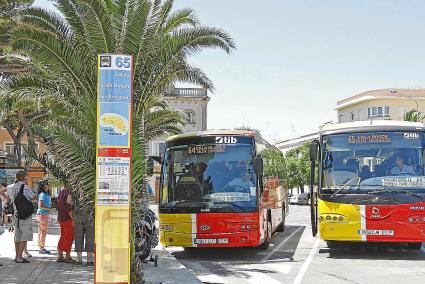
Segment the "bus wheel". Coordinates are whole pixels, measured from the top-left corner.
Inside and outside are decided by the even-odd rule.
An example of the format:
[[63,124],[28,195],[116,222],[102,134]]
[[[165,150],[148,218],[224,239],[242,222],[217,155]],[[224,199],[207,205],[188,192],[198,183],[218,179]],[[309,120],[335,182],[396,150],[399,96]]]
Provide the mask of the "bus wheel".
[[329,240],[327,242],[326,240],[327,247],[330,249],[332,249],[338,246],[338,242],[337,241],[333,241]]
[[272,225],[270,220],[268,220],[267,225],[267,235],[266,239],[263,243],[258,246],[259,249],[264,250],[268,249],[272,235]]
[[285,230],[285,211],[283,207],[282,210],[282,221],[278,228],[277,229],[278,232],[284,232]]
[[408,243],[408,248],[414,250],[420,250],[422,246],[422,243],[418,242],[420,243]]

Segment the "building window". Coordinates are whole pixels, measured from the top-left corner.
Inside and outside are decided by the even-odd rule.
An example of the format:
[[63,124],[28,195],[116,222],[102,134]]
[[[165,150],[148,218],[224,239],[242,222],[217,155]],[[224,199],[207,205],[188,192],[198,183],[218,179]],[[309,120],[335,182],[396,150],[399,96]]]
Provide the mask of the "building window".
[[185,110],[184,112],[186,117],[184,118],[186,118],[186,122],[189,124],[195,124],[195,111],[193,110]]
[[389,117],[389,107],[387,106],[381,106],[377,107],[369,107],[368,110],[368,118],[375,117]]
[[13,143],[5,143],[5,151],[9,154],[15,154],[15,144]]
[[354,113],[355,112],[350,112],[350,120],[353,121],[354,121],[355,116]]
[[[13,143],[7,142],[5,143],[4,144],[5,148],[4,146],[5,151],[9,154],[15,154],[15,144]],[[21,144],[21,154],[24,155],[25,153],[25,148],[28,147],[28,142],[27,144],[26,142]],[[38,154],[39,152],[39,144],[40,143],[36,142],[36,146],[35,150]]]

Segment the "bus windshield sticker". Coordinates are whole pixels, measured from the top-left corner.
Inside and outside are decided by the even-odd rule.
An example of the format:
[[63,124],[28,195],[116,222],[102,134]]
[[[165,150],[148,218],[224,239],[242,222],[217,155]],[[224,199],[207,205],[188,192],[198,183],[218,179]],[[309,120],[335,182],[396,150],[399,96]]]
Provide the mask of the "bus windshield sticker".
[[411,133],[404,133],[403,135],[404,139],[419,139],[420,137],[421,136],[417,133],[409,132]]
[[211,199],[218,201],[233,202],[246,201],[250,201],[250,195],[249,193],[239,192],[223,192],[221,193],[214,193],[210,195]]
[[219,136],[215,137],[215,143],[218,144],[236,144],[238,141],[236,137],[230,136]]
[[250,192],[251,196],[256,196],[256,187],[250,187]]
[[391,143],[391,139],[389,135],[381,134],[383,135],[350,135],[347,140],[349,144],[368,143]]
[[382,181],[382,186],[395,187],[425,187],[425,177],[392,177],[390,178],[383,178]]
[[188,147],[188,154],[204,154],[217,153],[221,153],[225,152],[226,149],[226,145],[191,145],[189,146]]

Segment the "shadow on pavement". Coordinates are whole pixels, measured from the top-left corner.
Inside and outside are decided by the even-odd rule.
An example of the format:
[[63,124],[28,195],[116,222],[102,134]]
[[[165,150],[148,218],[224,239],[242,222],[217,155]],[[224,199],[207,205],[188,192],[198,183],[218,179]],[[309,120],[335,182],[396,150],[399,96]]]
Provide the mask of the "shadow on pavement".
[[292,260],[300,239],[305,229],[305,226],[293,226],[287,225],[283,233],[278,232],[273,235],[272,241],[270,246],[267,250],[263,250],[253,247],[231,248],[192,248],[172,253],[176,258],[184,264],[188,261],[202,263],[208,265],[208,271],[197,271],[198,275],[213,273],[222,276],[230,276],[247,279],[253,278],[251,273],[261,273],[270,274],[277,273],[275,267],[278,266],[288,266]]
[[319,253],[329,253],[328,258],[339,259],[365,259],[388,260],[410,260],[425,261],[425,252],[422,250],[416,250],[408,249],[406,244],[402,243],[348,243],[331,249],[327,248],[321,249],[320,248]]

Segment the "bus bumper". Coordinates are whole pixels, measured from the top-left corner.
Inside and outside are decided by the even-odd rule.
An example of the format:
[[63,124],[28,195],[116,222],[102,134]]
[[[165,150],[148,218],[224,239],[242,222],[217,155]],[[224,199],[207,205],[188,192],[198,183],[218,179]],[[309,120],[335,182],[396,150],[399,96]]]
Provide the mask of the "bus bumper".
[[228,233],[206,234],[190,234],[169,232],[165,232],[161,231],[160,236],[161,244],[164,246],[197,247],[237,247],[258,246],[258,233],[254,232],[242,232]]
[[200,247],[231,247],[254,246],[258,245],[260,241],[260,236],[259,215],[256,213],[216,213],[194,214],[160,214],[160,241],[163,246]]

